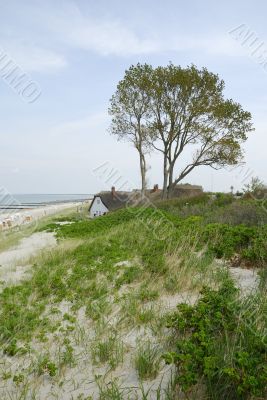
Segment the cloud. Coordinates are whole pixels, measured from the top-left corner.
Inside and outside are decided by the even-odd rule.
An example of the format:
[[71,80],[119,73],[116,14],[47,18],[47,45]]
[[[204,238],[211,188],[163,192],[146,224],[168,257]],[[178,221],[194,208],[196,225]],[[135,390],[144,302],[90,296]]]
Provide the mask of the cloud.
[[188,36],[178,35],[174,35],[165,39],[159,38],[154,35],[151,37],[141,37],[133,30],[123,25],[120,21],[112,20],[107,21],[87,20],[76,25],[65,37],[69,44],[73,46],[88,50],[94,51],[104,56],[111,55],[126,56],[158,53],[169,51],[180,51],[193,50],[204,51],[209,54],[234,56],[243,55],[242,49],[230,36],[224,35],[218,36],[197,38]]
[[[221,33],[211,32],[208,36],[204,34],[199,35],[193,28],[187,31],[181,27],[172,27],[165,24],[158,26],[147,25],[137,28],[136,24],[129,19],[107,14],[100,18],[92,13],[89,7],[84,7],[82,13],[76,3],[67,0],[60,5],[49,1],[40,3],[36,6],[25,2],[23,20],[16,10],[12,10],[13,20],[13,26],[12,33],[17,35],[10,41],[10,28],[1,19],[2,26],[0,27],[2,36],[1,45],[5,47],[23,68],[29,71],[50,72],[56,71],[66,66],[67,62],[64,54],[70,49],[79,49],[95,53],[101,56],[110,56],[125,57],[139,55],[164,53],[168,52],[197,51],[218,56],[240,56],[244,55],[243,49],[230,35],[227,31]],[[7,41],[2,40],[6,37]]]
[[[81,13],[77,5],[71,2],[66,2],[63,8],[54,8],[53,14],[50,18],[49,29],[54,33],[54,37],[59,41],[64,43],[67,46],[92,51],[104,56],[110,55],[123,56],[152,53],[157,52],[160,44],[155,37],[148,37],[145,35],[140,35],[120,20],[113,17],[101,17],[101,19],[91,15],[86,15],[86,13]],[[43,15],[42,22],[45,27],[47,19]]]
[[106,112],[98,112],[100,113],[93,114],[79,119],[67,121],[51,126],[48,132],[52,136],[63,136],[63,137],[67,135],[77,139],[77,135],[82,135],[86,134],[87,135],[94,132],[100,133],[98,132],[102,131],[106,131],[108,124],[108,117]]
[[9,40],[2,40],[1,42],[2,50],[7,53],[12,60],[22,69],[26,72],[53,72],[63,68],[68,64],[64,56],[55,52],[28,42],[24,42]]
[[[112,55],[125,57],[135,55],[162,53],[169,51],[203,51],[207,54],[229,56],[242,56],[244,53],[241,47],[230,35],[227,31],[219,34],[214,32],[207,35],[199,35],[192,30],[190,34],[186,34],[182,31],[172,30],[169,26],[156,27],[144,27],[142,32],[138,32],[137,27],[115,17],[107,16],[99,18],[81,12],[75,3],[65,3],[64,8],[56,9],[50,19],[49,29],[53,30],[55,39],[63,43],[67,46],[94,52],[104,56]],[[42,23],[47,24],[44,18]]]
[[94,51],[104,56],[110,55],[123,56],[154,53],[160,51],[161,44],[156,40],[149,38],[140,38],[135,32],[124,26],[118,21],[104,21],[88,20],[80,25],[77,24],[76,29],[73,30],[68,37],[72,45],[88,50]]
[[209,55],[224,56],[242,56],[246,55],[242,46],[226,33],[227,34],[217,34],[206,36],[202,36],[195,37],[188,35],[186,36],[177,34],[172,36],[167,43],[160,43],[159,47],[161,51],[197,51],[204,52]]

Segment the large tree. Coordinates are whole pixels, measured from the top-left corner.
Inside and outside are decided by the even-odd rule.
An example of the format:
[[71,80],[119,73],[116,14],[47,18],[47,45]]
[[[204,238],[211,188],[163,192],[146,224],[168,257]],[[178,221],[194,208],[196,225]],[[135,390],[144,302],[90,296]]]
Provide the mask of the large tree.
[[[148,64],[133,66],[126,72],[124,79],[119,82],[116,93],[111,100],[110,112],[113,117],[112,124],[112,132],[123,138],[131,140],[139,153],[143,192],[144,193],[146,168],[145,154],[149,145],[163,155],[163,197],[170,195],[175,186],[197,167],[206,166],[218,169],[228,165],[238,164],[242,159],[242,144],[247,138],[247,133],[252,131],[251,114],[243,110],[240,104],[225,98],[223,94],[224,83],[216,74],[209,72],[206,68],[198,69],[194,65],[184,68],[171,64],[167,66],[154,68]],[[183,161],[185,150],[187,155],[186,162]],[[178,173],[175,169],[179,163]]]
[[144,65],[137,64],[137,66],[132,66],[126,71],[123,79],[119,82],[115,94],[111,97],[109,112],[112,117],[111,130],[110,128],[112,134],[116,135],[119,140],[126,140],[131,142],[138,152],[142,186],[142,195],[144,195],[146,187],[146,174],[147,170],[146,155],[149,149],[147,122],[146,122],[149,117],[150,109],[150,92],[148,87],[151,81],[152,67],[146,64]]
[[[200,70],[193,66],[183,68],[170,64],[166,67],[159,67],[153,70],[150,88],[150,101],[152,117],[150,119],[151,140],[154,148],[163,154],[163,197],[167,197],[172,191],[177,183],[184,179],[194,168],[201,166],[210,166],[217,169],[227,165],[234,165],[240,162],[242,158],[242,152],[241,145],[247,138],[246,134],[252,130],[251,117],[250,113],[243,110],[241,105],[230,100],[225,100],[223,96],[224,82],[216,75],[204,68]],[[175,168],[187,148],[191,150],[191,155],[185,164],[181,164],[179,173],[175,176]]]

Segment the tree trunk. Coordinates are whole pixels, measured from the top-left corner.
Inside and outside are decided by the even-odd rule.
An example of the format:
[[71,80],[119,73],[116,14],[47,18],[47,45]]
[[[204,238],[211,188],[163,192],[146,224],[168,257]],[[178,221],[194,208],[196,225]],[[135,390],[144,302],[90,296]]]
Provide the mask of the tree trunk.
[[169,176],[168,165],[167,157],[164,153],[164,160],[163,173],[164,177],[163,182],[163,186],[162,199],[166,199],[167,198],[168,190],[168,174]]
[[167,192],[167,198],[170,198],[173,190],[173,177],[174,169],[174,165],[175,164],[171,163],[169,169],[169,176]]
[[143,199],[145,195],[146,185],[146,161],[144,156],[140,150],[139,155],[140,159],[140,163],[141,181],[141,196]]

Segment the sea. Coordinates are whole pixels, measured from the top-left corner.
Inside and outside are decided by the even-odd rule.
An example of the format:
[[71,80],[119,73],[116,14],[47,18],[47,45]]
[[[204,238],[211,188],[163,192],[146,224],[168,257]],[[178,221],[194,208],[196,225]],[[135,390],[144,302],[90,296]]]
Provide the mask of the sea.
[[61,203],[74,202],[83,202],[93,198],[93,194],[14,194],[0,193],[0,209],[15,209],[36,208],[44,205]]

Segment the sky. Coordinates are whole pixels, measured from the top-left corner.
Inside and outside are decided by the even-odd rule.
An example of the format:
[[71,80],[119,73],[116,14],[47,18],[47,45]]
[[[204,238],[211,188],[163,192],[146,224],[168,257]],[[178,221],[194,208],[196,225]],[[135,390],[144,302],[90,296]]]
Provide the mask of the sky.
[[[205,190],[229,191],[231,186],[239,190],[254,176],[259,176],[262,181],[267,182],[266,159],[267,137],[266,132],[267,112],[267,32],[266,23],[267,5],[266,1],[228,0],[221,2],[208,1],[154,0],[97,0],[54,0],[38,1],[0,0],[0,167],[0,186],[12,193],[93,193],[102,189],[109,189],[110,181],[97,172],[102,164],[107,165],[136,188],[140,186],[137,151],[127,142],[118,142],[108,131],[110,120],[108,113],[109,101],[125,71],[131,64],[150,62],[153,66],[166,65],[171,61],[184,67],[193,63],[199,68],[206,67],[225,81],[225,96],[241,103],[244,109],[251,112],[255,131],[250,133],[244,147],[246,164],[239,168],[216,171],[206,167],[198,168],[185,178],[185,182],[202,185]],[[36,89],[36,99],[20,92],[8,80],[3,60],[10,60]],[[162,184],[162,160],[160,155],[153,154],[149,157],[148,185]]]

